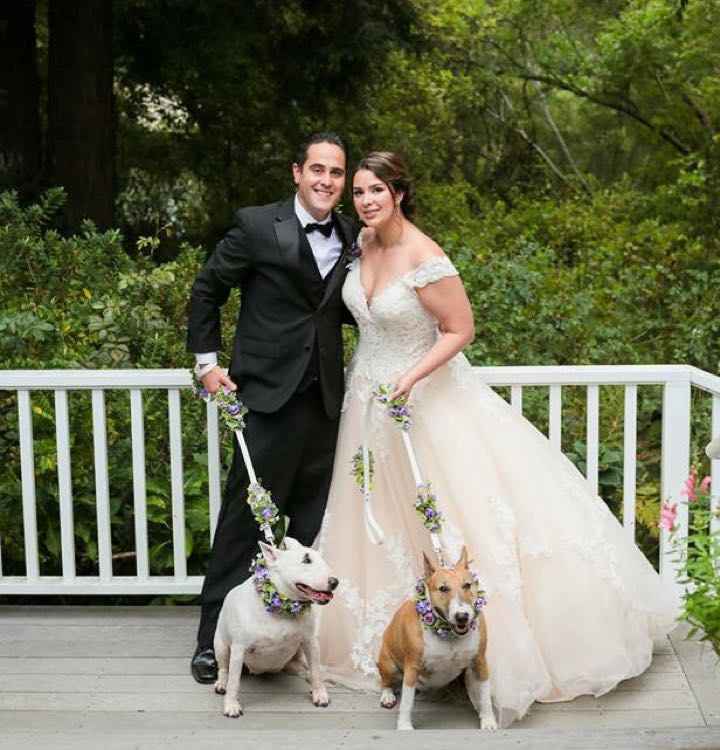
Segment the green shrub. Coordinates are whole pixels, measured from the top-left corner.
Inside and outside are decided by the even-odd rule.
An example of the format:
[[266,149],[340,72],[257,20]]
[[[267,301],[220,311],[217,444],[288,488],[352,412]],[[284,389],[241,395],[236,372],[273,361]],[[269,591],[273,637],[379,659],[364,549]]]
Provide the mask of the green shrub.
[[[203,260],[202,251],[185,245],[176,260],[159,266],[139,252],[129,256],[118,231],[99,232],[88,222],[80,234],[64,237],[52,228],[52,219],[65,200],[61,189],[49,191],[37,205],[22,208],[13,192],[0,194],[0,358],[5,369],[37,369],[174,368],[190,366],[192,360],[185,350],[186,311],[190,285]],[[147,509],[151,573],[172,574],[172,526],[166,393],[148,390],[143,394],[147,480]],[[106,402],[114,573],[135,573],[132,467],[128,392],[107,391]],[[79,575],[97,572],[97,541],[92,414],[89,392],[69,393],[72,485],[75,522],[76,561]],[[32,392],[38,526],[41,572],[47,575],[60,573],[60,545],[54,403],[52,392]],[[183,456],[187,551],[190,571],[203,571],[209,547],[207,462],[204,437],[205,409],[185,391],[182,395]],[[0,523],[4,574],[25,574],[16,396],[7,392],[0,395],[0,447],[5,458],[0,473]],[[236,296],[228,307],[226,340],[232,339],[232,315],[237,306]]]

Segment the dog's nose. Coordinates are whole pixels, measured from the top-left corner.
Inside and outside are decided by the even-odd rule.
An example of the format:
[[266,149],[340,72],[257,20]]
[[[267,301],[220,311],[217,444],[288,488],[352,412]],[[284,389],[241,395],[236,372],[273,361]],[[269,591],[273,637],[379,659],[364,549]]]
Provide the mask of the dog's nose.
[[469,614],[465,612],[459,612],[455,614],[455,619],[458,625],[466,625],[469,619]]
[[330,577],[328,580],[329,589],[334,591],[337,587],[339,583],[338,579],[334,577]]

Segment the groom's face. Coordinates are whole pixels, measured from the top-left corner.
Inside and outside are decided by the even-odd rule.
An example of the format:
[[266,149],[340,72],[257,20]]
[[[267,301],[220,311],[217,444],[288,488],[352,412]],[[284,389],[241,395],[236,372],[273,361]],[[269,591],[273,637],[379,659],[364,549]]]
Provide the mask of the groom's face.
[[313,144],[308,148],[305,162],[301,165],[293,163],[293,175],[300,201],[304,208],[318,221],[325,219],[341,198],[345,183],[346,167],[345,153],[341,148],[334,144],[324,142]]

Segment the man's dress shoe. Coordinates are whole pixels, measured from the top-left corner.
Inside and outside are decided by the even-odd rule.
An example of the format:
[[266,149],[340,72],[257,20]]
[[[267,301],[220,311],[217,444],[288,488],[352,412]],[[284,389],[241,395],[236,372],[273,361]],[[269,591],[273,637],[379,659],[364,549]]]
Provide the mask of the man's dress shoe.
[[217,678],[217,664],[213,648],[208,648],[202,649],[199,645],[191,659],[191,673],[196,682],[206,684],[215,682]]

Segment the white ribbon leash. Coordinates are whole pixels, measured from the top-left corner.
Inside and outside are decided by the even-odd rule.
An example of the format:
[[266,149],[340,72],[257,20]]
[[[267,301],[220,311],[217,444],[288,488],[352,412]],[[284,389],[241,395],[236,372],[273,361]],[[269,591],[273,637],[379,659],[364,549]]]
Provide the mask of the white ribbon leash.
[[[408,430],[401,430],[401,434],[408,458],[415,483],[418,488],[425,484],[422,478],[414,450]],[[445,567],[445,559],[441,540],[439,535],[435,532],[430,532],[433,549],[441,566]]]
[[[243,432],[240,430],[235,430],[235,435],[240,448],[250,481],[250,486],[257,485],[257,480]],[[275,547],[275,543],[272,529],[268,523],[264,523],[260,525],[266,541],[270,546]]]

